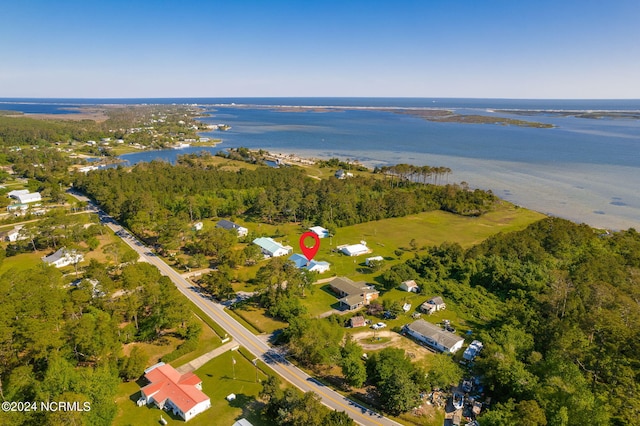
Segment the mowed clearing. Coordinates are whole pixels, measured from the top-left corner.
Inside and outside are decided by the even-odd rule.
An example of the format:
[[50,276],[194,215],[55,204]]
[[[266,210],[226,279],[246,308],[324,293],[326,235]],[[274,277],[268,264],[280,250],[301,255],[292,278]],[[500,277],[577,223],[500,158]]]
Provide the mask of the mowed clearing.
[[[445,241],[459,243],[464,249],[477,244],[489,237],[500,232],[507,232],[524,229],[528,225],[545,217],[543,214],[530,210],[519,208],[507,202],[500,201],[496,209],[479,217],[466,217],[438,210],[399,218],[394,218],[371,222],[340,228],[334,240],[334,245],[349,243],[354,244],[360,239],[369,239],[374,244],[388,244],[408,247],[410,240],[415,239],[418,247],[434,245],[438,245]],[[370,243],[370,248],[376,248]]]

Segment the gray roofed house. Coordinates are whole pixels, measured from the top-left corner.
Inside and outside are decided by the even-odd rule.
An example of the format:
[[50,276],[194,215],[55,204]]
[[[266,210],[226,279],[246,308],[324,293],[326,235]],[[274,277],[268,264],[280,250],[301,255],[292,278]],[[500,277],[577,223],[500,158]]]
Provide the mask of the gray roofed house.
[[236,231],[239,237],[243,237],[247,235],[248,233],[248,229],[232,222],[224,219],[219,221],[215,226],[223,229]]
[[435,296],[423,303],[420,308],[425,313],[431,314],[438,311],[446,309],[446,305],[443,300],[441,296]]
[[345,277],[337,277],[330,281],[329,283],[331,290],[340,297],[339,301],[341,307],[350,310],[356,309],[365,305],[369,305],[371,301],[378,298],[379,292],[372,286],[367,285],[365,282],[355,282]]
[[403,331],[413,337],[417,340],[438,351],[448,353],[454,353],[460,349],[464,342],[463,338],[444,330],[437,326],[424,320],[418,320],[404,326]]
[[42,257],[42,260],[49,265],[59,268],[74,264],[81,262],[84,258],[82,254],[75,251],[77,250],[67,250],[65,247],[61,248],[51,255]]

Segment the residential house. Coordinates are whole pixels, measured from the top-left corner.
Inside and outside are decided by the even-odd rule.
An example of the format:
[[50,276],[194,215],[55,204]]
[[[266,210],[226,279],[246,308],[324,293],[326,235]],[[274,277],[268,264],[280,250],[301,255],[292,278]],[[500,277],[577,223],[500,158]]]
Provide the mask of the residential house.
[[454,353],[460,349],[464,343],[464,339],[450,332],[446,331],[431,323],[420,319],[404,326],[403,328],[403,332],[411,336],[417,340],[436,350],[446,353]]
[[370,250],[363,241],[359,244],[339,246],[338,249],[344,254],[348,256],[356,256],[368,253],[370,252]]
[[353,177],[353,174],[348,172],[346,172],[342,169],[338,169],[340,170],[336,171],[335,176],[338,179],[345,179],[349,177]]
[[478,354],[483,348],[483,343],[477,340],[474,340],[467,348],[463,353],[463,357],[464,359],[469,361],[473,361]]
[[241,418],[241,419],[235,422],[232,426],[254,426],[249,421],[244,418]]
[[399,287],[400,289],[409,292],[419,293],[419,287],[415,281],[413,280],[409,280],[401,283]]
[[20,233],[21,228],[22,230],[22,225],[17,225],[14,229],[9,231],[4,234],[4,239],[9,242],[15,242],[21,240],[25,240],[26,238],[25,236],[21,236]]
[[19,213],[26,211],[30,207],[26,204],[12,204],[8,206],[7,207],[7,211],[10,212],[18,212],[15,214],[21,214]]
[[17,196],[20,195],[24,195],[29,193],[30,191],[26,189],[22,190],[13,190],[7,193],[7,196],[10,198],[17,199]]
[[320,238],[326,238],[330,236],[330,234],[328,230],[320,226],[316,226],[309,228],[309,230],[314,233]]
[[145,370],[145,379],[150,383],[141,389],[141,397],[137,405],[154,403],[158,408],[173,412],[173,414],[181,417],[184,421],[188,421],[198,414],[203,412],[211,406],[210,398],[202,392],[202,380],[193,373],[181,374],[171,366],[162,362]]
[[329,283],[331,290],[339,296],[340,307],[344,309],[351,310],[357,309],[365,305],[369,305],[371,301],[377,299],[380,293],[372,286],[370,286],[363,282],[355,282],[345,277],[337,277],[330,281]]
[[42,260],[47,264],[51,266],[55,266],[57,268],[61,268],[72,264],[76,264],[84,260],[83,255],[75,250],[67,250],[65,247],[61,248],[51,255],[42,257]]
[[292,252],[292,247],[288,246],[284,246],[270,238],[266,237],[261,237],[253,240],[253,243],[259,246],[263,254],[270,257],[276,257],[288,255]]
[[354,328],[358,327],[362,327],[366,326],[366,321],[364,317],[362,316],[355,316],[350,319],[350,327]]
[[232,222],[227,220],[220,220],[216,225],[216,227],[232,231],[234,231],[237,233],[238,237],[245,237],[248,233],[248,229]]
[[446,305],[441,297],[437,296],[433,297],[422,304],[420,308],[422,311],[428,314],[432,314],[435,312],[446,309]]
[[329,271],[330,267],[329,263],[325,261],[321,261],[309,260],[303,255],[295,253],[288,259],[295,264],[298,269],[302,269],[303,268],[313,272],[323,273]]

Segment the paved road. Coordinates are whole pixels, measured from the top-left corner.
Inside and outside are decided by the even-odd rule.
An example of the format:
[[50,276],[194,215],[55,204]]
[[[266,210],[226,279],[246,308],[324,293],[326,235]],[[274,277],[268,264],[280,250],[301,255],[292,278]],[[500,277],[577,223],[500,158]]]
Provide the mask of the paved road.
[[[224,329],[239,344],[267,364],[282,377],[304,392],[312,391],[318,394],[322,399],[322,403],[334,410],[346,412],[356,423],[364,425],[398,425],[400,424],[360,405],[339,394],[330,388],[325,386],[292,364],[266,343],[246,329],[232,317],[225,312],[223,306],[210,300],[206,295],[200,293],[188,282],[148,248],[109,216],[95,208],[102,221],[140,255],[141,259],[157,267],[162,274],[170,278],[181,292]],[[86,197],[71,193],[82,201],[89,201]]]
[[231,340],[231,341],[201,356],[183,365],[176,368],[176,372],[177,371],[182,374],[195,371],[214,358],[230,350],[239,346],[237,342]]

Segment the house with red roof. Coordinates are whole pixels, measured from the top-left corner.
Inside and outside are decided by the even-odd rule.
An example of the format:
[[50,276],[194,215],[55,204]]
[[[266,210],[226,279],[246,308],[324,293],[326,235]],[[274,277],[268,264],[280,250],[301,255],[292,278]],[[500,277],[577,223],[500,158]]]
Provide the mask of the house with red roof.
[[211,407],[210,398],[202,392],[202,381],[198,376],[193,373],[181,374],[171,366],[163,363],[159,363],[145,370],[145,377],[150,383],[141,389],[142,396],[138,402],[139,405],[154,403],[158,408],[173,411],[173,413],[188,421],[198,414],[206,410]]

